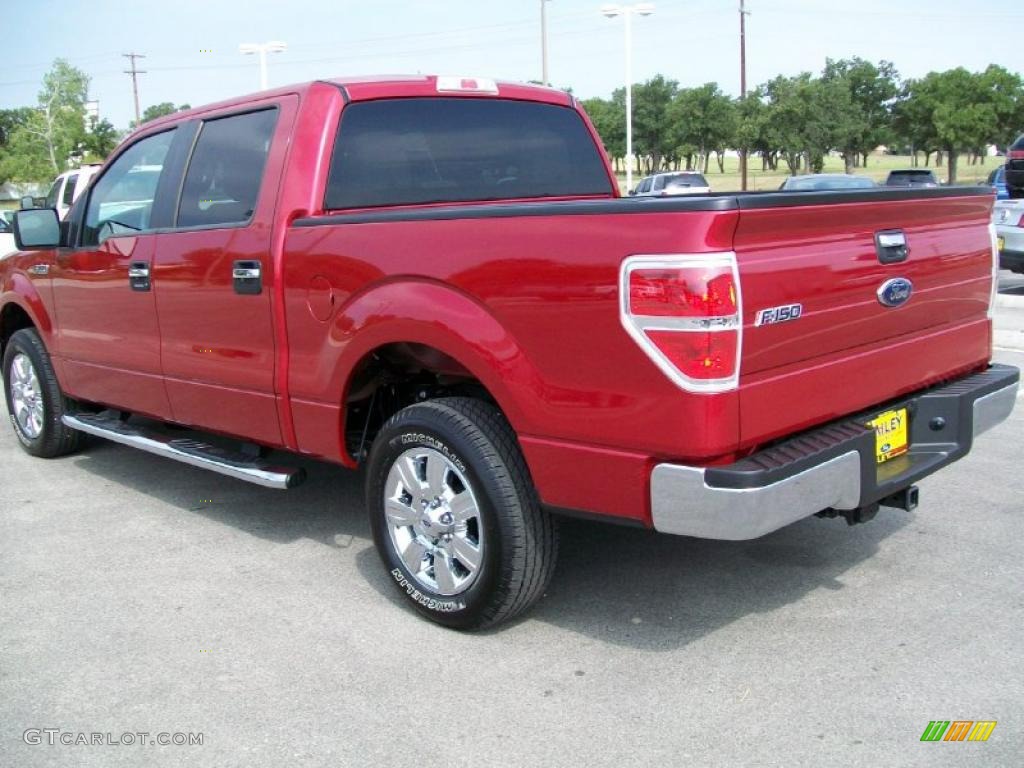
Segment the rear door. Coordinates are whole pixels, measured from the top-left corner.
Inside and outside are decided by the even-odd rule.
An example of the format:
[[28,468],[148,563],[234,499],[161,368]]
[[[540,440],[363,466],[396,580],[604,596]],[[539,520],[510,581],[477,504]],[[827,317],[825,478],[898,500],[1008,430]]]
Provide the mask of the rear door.
[[158,237],[153,275],[161,333],[161,356],[168,394],[175,420],[267,444],[281,444],[274,388],[275,350],[271,295],[276,277],[271,256],[273,211],[298,97],[290,96],[248,106],[244,112],[219,113],[202,119],[187,165],[173,227]]

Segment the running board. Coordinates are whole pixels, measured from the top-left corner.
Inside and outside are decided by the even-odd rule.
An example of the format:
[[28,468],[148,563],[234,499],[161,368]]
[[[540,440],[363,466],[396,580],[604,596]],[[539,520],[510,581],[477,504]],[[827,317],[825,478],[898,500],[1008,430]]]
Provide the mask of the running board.
[[73,429],[160,456],[269,488],[282,489],[292,488],[305,481],[305,469],[273,466],[247,455],[230,451],[187,438],[172,438],[156,432],[147,431],[118,419],[100,414],[80,413],[73,415],[64,415],[62,420],[65,425]]

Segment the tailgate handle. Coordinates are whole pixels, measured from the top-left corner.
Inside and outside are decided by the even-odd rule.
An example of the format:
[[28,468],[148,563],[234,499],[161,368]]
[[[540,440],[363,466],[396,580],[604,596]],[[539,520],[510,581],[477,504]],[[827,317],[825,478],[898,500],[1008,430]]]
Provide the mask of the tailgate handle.
[[909,251],[906,240],[906,236],[902,230],[886,230],[875,233],[876,252],[880,263],[885,264],[902,262],[907,259]]

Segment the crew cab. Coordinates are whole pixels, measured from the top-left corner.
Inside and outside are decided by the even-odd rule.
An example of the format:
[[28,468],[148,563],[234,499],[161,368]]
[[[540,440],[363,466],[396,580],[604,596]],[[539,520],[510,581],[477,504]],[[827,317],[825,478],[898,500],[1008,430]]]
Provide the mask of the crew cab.
[[[976,436],[1006,418],[1015,404],[1019,371],[990,361],[997,250],[990,222],[994,198],[987,188],[884,189],[622,198],[597,134],[574,96],[557,90],[471,78],[416,76],[321,81],[264,92],[147,122],[121,145],[61,225],[52,210],[21,211],[14,220],[19,251],[0,262],[0,339],[8,404],[15,435],[29,454],[52,458],[78,449],[90,434],[267,487],[287,490],[304,478],[281,450],[365,470],[367,506],[377,550],[404,601],[447,627],[476,628],[511,619],[539,599],[555,565],[558,516],[579,515],[711,539],[750,540],[817,513],[863,523],[883,506],[915,507],[919,480],[967,454]],[[127,180],[156,173],[150,197],[123,194]]]

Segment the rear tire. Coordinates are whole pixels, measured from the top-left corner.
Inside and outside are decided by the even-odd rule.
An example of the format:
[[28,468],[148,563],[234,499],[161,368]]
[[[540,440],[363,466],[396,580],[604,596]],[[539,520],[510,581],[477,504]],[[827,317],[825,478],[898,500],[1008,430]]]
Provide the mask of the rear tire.
[[62,421],[63,414],[76,411],[75,402],[66,397],[61,390],[45,347],[37,331],[32,328],[17,330],[11,337],[4,351],[2,369],[8,411],[15,433],[26,452],[39,458],[54,458],[74,452],[81,447],[85,435],[65,426]]
[[553,572],[558,548],[555,521],[541,506],[513,432],[499,411],[483,401],[469,398],[445,398],[409,406],[392,417],[376,437],[367,463],[367,505],[377,551],[404,600],[430,620],[456,629],[479,629],[505,622],[531,607],[543,594]]

